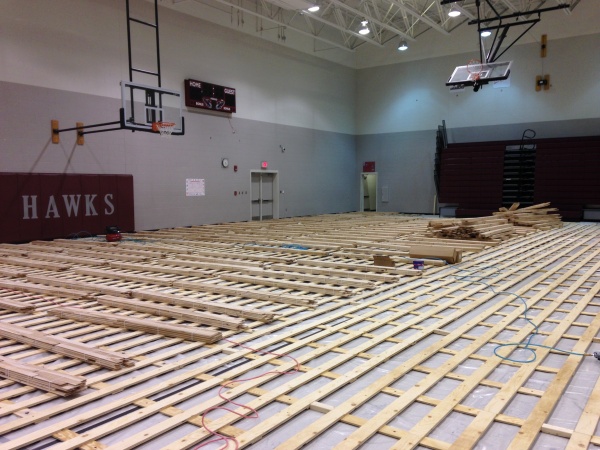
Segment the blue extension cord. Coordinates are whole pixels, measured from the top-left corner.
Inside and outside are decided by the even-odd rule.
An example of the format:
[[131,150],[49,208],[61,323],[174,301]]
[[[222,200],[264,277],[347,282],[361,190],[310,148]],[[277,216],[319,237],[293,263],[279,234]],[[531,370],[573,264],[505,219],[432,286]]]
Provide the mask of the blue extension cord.
[[[556,347],[539,344],[535,344],[530,341],[539,333],[539,327],[528,318],[529,307],[523,297],[515,293],[507,291],[496,291],[493,286],[480,280],[475,280],[469,279],[468,281],[482,284],[491,290],[495,295],[511,295],[517,298],[523,303],[524,311],[523,316],[525,320],[533,326],[534,330],[526,339],[526,343],[520,342],[514,343],[500,344],[494,348],[494,354],[504,360],[519,363],[530,363],[536,361],[537,355],[532,347],[546,348],[558,352],[571,355],[582,356],[593,356],[587,353],[578,353],[560,349]],[[515,347],[524,349],[530,352],[534,356],[530,359],[522,360],[503,356],[498,354],[498,350],[505,347]],[[454,274],[454,278],[458,281],[466,280],[473,275],[458,276]],[[600,360],[600,352],[594,352],[592,355]],[[468,271],[468,269],[457,268],[460,271]],[[442,259],[447,266],[449,264]],[[491,266],[481,269],[484,270]],[[437,258],[429,258],[432,259],[439,259]]]

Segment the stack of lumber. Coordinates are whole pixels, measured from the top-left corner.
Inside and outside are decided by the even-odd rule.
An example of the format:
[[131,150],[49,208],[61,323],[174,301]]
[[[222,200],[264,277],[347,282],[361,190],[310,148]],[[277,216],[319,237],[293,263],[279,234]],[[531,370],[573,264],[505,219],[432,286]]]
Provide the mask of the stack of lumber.
[[98,349],[84,344],[60,337],[49,335],[45,333],[6,323],[0,323],[0,336],[41,349],[67,356],[94,364],[113,370],[119,370],[125,367],[132,367],[135,362],[126,355],[122,353]]
[[217,331],[199,328],[192,326],[173,324],[155,320],[137,318],[104,312],[93,311],[75,307],[58,307],[47,312],[50,314],[65,319],[98,324],[106,325],[119,328],[141,331],[152,334],[158,334],[169,337],[179,338],[185,340],[198,342],[213,343],[222,339],[222,334]]
[[83,377],[70,375],[66,373],[30,364],[24,363],[8,358],[0,356],[0,375],[11,380],[37,388],[62,396],[69,396],[86,388],[86,379]]
[[429,234],[437,238],[468,240],[480,240],[484,241],[494,239],[502,240],[519,233],[518,227],[531,227],[536,229],[545,230],[562,226],[561,218],[557,213],[558,209],[549,207],[551,203],[543,203],[519,209],[519,203],[515,203],[509,208],[500,208],[499,212],[494,212],[492,216],[462,219],[446,219],[429,221]]
[[519,209],[519,203],[515,203],[509,208],[500,208],[499,212],[494,212],[494,217],[500,217],[505,218],[511,223],[515,225],[535,228],[536,229],[545,230],[555,228],[562,227],[561,217],[558,213],[558,208],[550,208],[550,203],[546,202]]
[[462,219],[442,220],[430,221],[429,226],[433,236],[439,238],[465,240],[479,240],[484,241],[494,239],[505,239],[515,232],[514,227],[506,218],[490,216],[476,218]]

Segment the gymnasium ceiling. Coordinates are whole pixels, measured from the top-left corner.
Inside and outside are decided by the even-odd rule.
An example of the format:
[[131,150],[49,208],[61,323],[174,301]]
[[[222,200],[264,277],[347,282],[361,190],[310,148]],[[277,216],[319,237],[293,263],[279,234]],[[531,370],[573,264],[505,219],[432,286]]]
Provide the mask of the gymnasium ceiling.
[[[483,20],[496,19],[482,24],[481,28],[500,24],[498,16],[503,17],[502,24],[534,22],[538,18],[541,24],[551,15],[553,22],[566,23],[579,21],[572,17],[587,3],[597,3],[592,8],[598,8],[598,0],[462,0],[450,2],[446,0],[160,0],[160,4],[178,11],[245,32],[294,49],[314,54],[325,59],[356,67],[365,67],[390,63],[380,55],[398,52],[399,43],[405,41],[409,48],[419,48],[425,41],[429,42],[428,56],[437,56],[431,47],[437,42],[449,41],[460,30],[468,29],[471,37],[470,50],[478,46],[477,24],[471,23],[479,18]],[[528,25],[511,26],[508,38],[518,36]],[[454,18],[447,15],[451,8],[457,9],[461,14]],[[366,20],[369,34],[359,33]],[[308,8],[315,5],[320,7],[318,11],[309,13]],[[578,22],[576,34],[586,34]],[[456,54],[462,50],[455,45]],[[557,10],[562,4],[567,6]],[[506,45],[512,41],[507,38]]]

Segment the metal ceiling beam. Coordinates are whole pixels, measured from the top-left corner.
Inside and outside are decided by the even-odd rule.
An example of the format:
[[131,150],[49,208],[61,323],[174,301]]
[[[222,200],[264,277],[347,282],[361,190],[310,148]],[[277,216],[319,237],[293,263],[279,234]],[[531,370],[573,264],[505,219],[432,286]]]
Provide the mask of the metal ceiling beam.
[[[350,52],[354,52],[354,49],[348,47],[335,42],[330,40],[308,32],[279,20],[270,18],[257,12],[241,6],[236,5],[226,0],[212,0],[214,1],[233,8],[238,10],[260,18],[291,29],[299,33],[336,47]],[[194,0],[195,2],[202,3],[201,0]]]
[[407,5],[402,3],[398,0],[389,0],[389,2],[397,6],[401,9],[429,26],[437,31],[441,32],[442,34],[449,35],[450,33],[443,28],[437,23],[426,16],[422,15],[417,11]]
[[315,14],[316,15],[310,15],[310,19],[324,23],[345,33],[350,34],[364,41],[377,46],[383,48],[384,46],[378,42],[363,35],[347,27],[335,24]]
[[[365,17],[368,21],[376,24],[381,27],[398,35],[408,40],[415,41],[413,37],[405,33],[397,28],[384,23],[375,18],[371,16],[369,17]],[[365,16],[365,13],[362,12],[345,4],[345,3],[339,0],[328,0],[332,3],[346,10],[354,13],[358,16]]]

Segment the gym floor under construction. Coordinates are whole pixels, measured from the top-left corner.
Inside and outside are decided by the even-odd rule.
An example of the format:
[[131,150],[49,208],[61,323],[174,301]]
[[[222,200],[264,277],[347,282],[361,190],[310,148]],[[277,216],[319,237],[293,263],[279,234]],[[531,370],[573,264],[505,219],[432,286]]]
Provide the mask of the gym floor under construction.
[[[559,223],[536,226],[511,225],[498,233],[500,215],[467,222],[480,231],[479,239],[447,239],[436,236],[436,228],[461,226],[461,221],[386,213],[350,213],[255,222],[188,227],[127,234],[118,242],[106,242],[104,236],[0,245],[0,298],[2,321],[1,361],[35,364],[40,371],[20,371],[21,381],[1,381],[0,449],[95,449],[282,448],[311,448],[549,449],[600,448],[599,418],[600,362],[594,356],[600,324],[600,228],[597,223]],[[452,248],[457,258],[411,257],[411,251],[435,248]],[[10,377],[11,366],[3,364],[3,374]]]
[[271,449],[600,450],[600,82],[600,0],[1,0],[0,12],[0,450],[200,450]]

